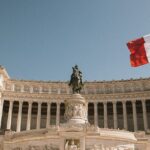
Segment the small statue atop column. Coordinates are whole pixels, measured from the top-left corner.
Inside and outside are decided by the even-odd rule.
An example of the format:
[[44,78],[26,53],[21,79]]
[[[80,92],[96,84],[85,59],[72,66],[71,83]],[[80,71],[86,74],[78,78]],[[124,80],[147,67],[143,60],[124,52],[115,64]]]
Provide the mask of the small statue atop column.
[[69,86],[73,87],[72,88],[73,94],[77,93],[81,93],[80,92],[83,86],[82,79],[82,72],[79,70],[77,65],[76,64],[73,68],[72,66],[73,72],[71,76],[70,83],[69,81]]

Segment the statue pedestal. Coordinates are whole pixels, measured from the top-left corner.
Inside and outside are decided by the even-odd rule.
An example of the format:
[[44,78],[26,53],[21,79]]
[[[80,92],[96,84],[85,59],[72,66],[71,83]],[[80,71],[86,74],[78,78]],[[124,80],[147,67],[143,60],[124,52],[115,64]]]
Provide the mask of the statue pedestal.
[[65,118],[67,119],[67,123],[74,125],[77,124],[86,124],[88,122],[87,115],[87,104],[85,99],[79,94],[72,94],[71,97],[66,100],[65,101]]

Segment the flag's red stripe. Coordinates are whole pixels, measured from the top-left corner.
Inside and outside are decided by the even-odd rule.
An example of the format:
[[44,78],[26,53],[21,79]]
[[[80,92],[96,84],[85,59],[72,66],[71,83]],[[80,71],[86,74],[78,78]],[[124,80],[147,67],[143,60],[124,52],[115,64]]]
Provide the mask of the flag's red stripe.
[[148,59],[147,58],[145,49],[144,44],[145,43],[144,38],[141,38],[134,40],[127,43],[127,45],[129,49],[131,54],[130,55],[130,62],[132,67],[135,67],[146,64],[148,63]]

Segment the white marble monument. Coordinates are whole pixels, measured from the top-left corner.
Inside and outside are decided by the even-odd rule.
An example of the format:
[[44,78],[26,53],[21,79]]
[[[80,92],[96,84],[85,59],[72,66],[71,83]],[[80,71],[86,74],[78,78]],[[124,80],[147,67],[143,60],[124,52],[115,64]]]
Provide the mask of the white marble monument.
[[[0,126],[1,130],[0,135],[0,150],[150,150],[150,139],[148,127],[149,113],[145,108],[149,108],[149,102],[145,103],[144,96],[148,99],[150,96],[148,88],[150,81],[149,79],[145,80],[135,81],[134,84],[140,85],[144,85],[144,87],[138,86],[132,89],[131,93],[129,93],[130,86],[127,86],[128,81],[120,81],[113,84],[103,83],[89,83],[85,86],[90,87],[87,91],[85,87],[85,94],[80,94],[80,87],[73,89],[78,93],[70,93],[68,87],[68,83],[57,83],[38,81],[30,81],[14,80],[10,79],[6,71],[3,67],[0,67]],[[91,87],[96,87],[101,86],[100,90],[109,85],[113,85],[113,93],[109,93],[111,88],[106,88],[104,94],[94,93],[91,94]],[[115,103],[121,99],[122,101],[122,120],[120,121],[119,114],[117,114],[117,108],[121,107]],[[99,105],[96,104],[99,102],[103,105],[103,114],[98,114]],[[136,107],[135,98],[141,98],[142,100],[141,106],[138,102],[138,108]],[[93,102],[94,113],[91,113],[88,104]],[[107,108],[109,106],[113,111],[110,118],[108,115],[109,112]],[[127,99],[131,97],[132,103],[126,104],[125,98]],[[138,127],[141,127],[142,121],[143,121],[143,125],[144,131],[138,131]],[[126,130],[131,127],[132,121],[134,133]],[[124,129],[118,129],[119,123],[123,121],[122,125]],[[89,120],[91,116],[95,119],[92,124]],[[102,119],[104,127],[100,128],[98,122],[102,123]],[[111,124],[113,125],[114,129],[107,127]],[[141,116],[143,116],[143,120],[139,122],[138,122]],[[133,85],[133,81],[129,81],[129,85]],[[112,101],[112,106],[106,103]],[[98,116],[105,116],[98,120]],[[132,107],[133,114],[129,111]],[[64,94],[64,88],[66,88],[66,94]],[[142,111],[136,112],[139,108]],[[64,123],[63,116],[66,120]],[[63,103],[65,107],[61,107]],[[132,115],[134,119],[130,119]],[[119,88],[123,86],[125,88]],[[125,107],[127,106],[133,106],[131,107]],[[89,94],[86,92],[89,91]]]
[[135,135],[131,132],[121,130],[107,129],[102,129],[97,126],[91,125],[88,123],[87,116],[87,104],[85,99],[79,94],[72,94],[65,102],[66,108],[65,112],[65,116],[68,122],[58,125],[60,126],[50,126],[45,129],[26,131],[18,133],[11,131],[6,131],[3,140],[3,150],[142,150],[146,150],[146,140],[143,135]]

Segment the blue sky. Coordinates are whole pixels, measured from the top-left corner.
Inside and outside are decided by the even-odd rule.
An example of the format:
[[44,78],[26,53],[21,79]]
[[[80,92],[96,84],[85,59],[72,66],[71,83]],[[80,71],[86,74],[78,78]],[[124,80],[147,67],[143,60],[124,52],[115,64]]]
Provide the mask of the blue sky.
[[6,68],[11,78],[30,80],[55,80],[53,81],[62,80],[69,80],[73,65],[78,64],[83,73],[84,80],[115,80],[135,78],[146,77],[150,77],[150,64],[135,68],[130,67],[129,58],[129,52],[126,45],[128,41],[150,33],[150,0],[112,0],[114,1],[108,0],[0,0],[0,64]]

